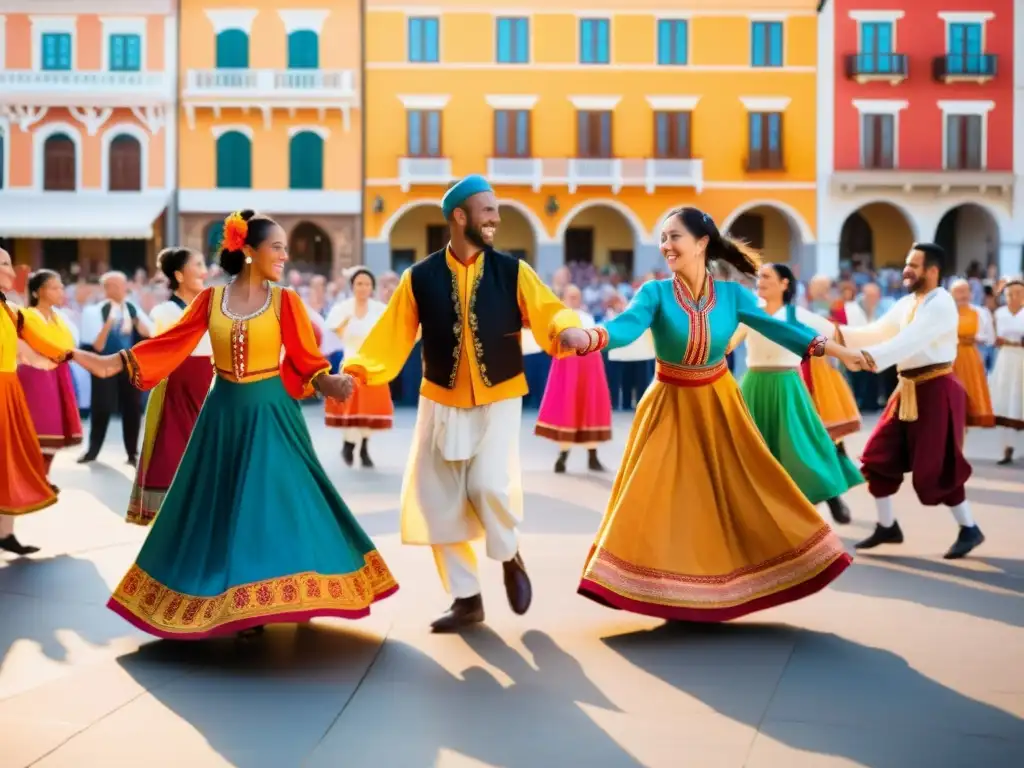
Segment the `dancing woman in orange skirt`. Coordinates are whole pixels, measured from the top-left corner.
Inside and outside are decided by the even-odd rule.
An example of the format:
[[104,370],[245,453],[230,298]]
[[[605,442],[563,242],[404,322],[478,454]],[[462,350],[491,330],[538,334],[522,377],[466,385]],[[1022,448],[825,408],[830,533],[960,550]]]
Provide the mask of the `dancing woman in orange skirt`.
[[[356,445],[360,444],[360,461],[363,467],[370,468],[374,466],[368,451],[368,439],[373,432],[391,429],[393,421],[393,406],[389,385],[365,385],[358,382],[351,398],[343,402],[328,397],[325,408],[325,422],[328,427],[342,428],[344,432],[343,459],[347,466],[353,465]],[[370,331],[386,309],[386,305],[371,298],[376,286],[375,276],[368,269],[358,268],[349,279],[353,297],[336,305],[328,315],[326,326],[341,338],[345,361],[354,358]]]
[[953,373],[963,386],[967,396],[967,426],[994,427],[995,421],[989,388],[983,361],[978,350],[978,343],[995,344],[994,326],[989,310],[970,304],[971,290],[967,280],[956,280],[950,287],[949,291],[957,305],[959,315],[957,355],[953,367]]
[[578,592],[606,606],[661,618],[708,622],[724,621],[808,596],[835,580],[852,562],[842,543],[774,457],[753,422],[724,359],[726,347],[741,322],[800,356],[829,354],[857,367],[860,358],[802,325],[775,319],[763,311],[750,291],[736,282],[715,282],[707,267],[708,260],[725,260],[748,276],[756,273],[758,256],[720,233],[709,216],[689,206],[671,214],[662,233],[661,250],[674,277],[644,284],[626,311],[602,327],[569,332],[590,338],[583,353],[628,345],[650,328],[657,353],[657,376],[639,404],[608,507],[584,569]]
[[43,509],[56,503],[57,496],[46,475],[46,468],[39,441],[16,371],[18,339],[22,340],[36,353],[56,364],[64,363],[70,358],[71,350],[67,345],[61,345],[57,334],[42,321],[39,315],[28,313],[7,303],[4,291],[12,290],[15,274],[10,255],[0,247],[0,449],[0,549],[19,555],[27,555],[38,551],[37,547],[22,545],[14,535],[14,517]]

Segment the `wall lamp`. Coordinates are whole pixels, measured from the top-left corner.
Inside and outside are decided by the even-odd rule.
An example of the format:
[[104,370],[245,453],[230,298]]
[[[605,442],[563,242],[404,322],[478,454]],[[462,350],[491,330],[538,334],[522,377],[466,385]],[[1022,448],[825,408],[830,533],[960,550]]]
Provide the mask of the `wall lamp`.
[[373,201],[372,209],[375,214],[380,214],[384,212],[385,208],[385,202],[383,198],[378,194]]
[[554,195],[550,195],[547,200],[544,207],[545,212],[550,216],[557,214],[560,208],[558,201]]

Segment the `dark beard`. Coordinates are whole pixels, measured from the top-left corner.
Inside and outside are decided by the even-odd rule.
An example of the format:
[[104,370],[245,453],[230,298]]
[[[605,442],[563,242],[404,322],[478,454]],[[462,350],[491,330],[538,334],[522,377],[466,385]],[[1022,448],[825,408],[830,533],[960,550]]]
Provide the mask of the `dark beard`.
[[921,291],[924,286],[925,282],[924,277],[922,276],[914,280],[908,287],[909,292],[913,293],[917,293]]
[[489,247],[485,241],[479,228],[471,224],[467,224],[464,233],[466,239],[475,246],[481,249],[485,249]]

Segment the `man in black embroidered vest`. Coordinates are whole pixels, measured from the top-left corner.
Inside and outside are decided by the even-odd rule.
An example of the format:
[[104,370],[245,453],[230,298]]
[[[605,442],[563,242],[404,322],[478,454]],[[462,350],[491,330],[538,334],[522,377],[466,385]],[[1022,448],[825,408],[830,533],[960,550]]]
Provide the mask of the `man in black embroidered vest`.
[[[104,355],[115,354],[152,335],[152,326],[148,317],[134,304],[127,300],[128,288],[127,278],[122,272],[109,272],[100,279],[107,298],[99,304],[88,307],[82,312],[81,347]],[[79,459],[79,463],[89,463],[97,458],[104,442],[110,418],[113,413],[119,412],[121,416],[124,443],[129,464],[136,466],[142,407],[140,392],[131,385],[127,372],[122,372],[111,378],[103,379],[91,376],[90,431],[88,449]]]
[[496,198],[485,178],[473,175],[452,186],[442,199],[442,210],[452,232],[449,245],[406,270],[386,309],[355,357],[346,362],[343,370],[370,385],[385,384],[400,374],[422,328],[423,379],[413,443],[402,489],[401,528],[404,544],[431,545],[442,581],[455,600],[449,610],[431,625],[436,632],[450,632],[485,619],[472,540],[484,537],[488,556],[503,563],[506,593],[513,612],[526,613],[532,598],[532,588],[519,552],[517,527],[522,517],[523,497],[519,456],[522,397],[527,393],[520,333],[528,327],[543,350],[552,355],[572,354],[588,341],[585,335],[565,332],[579,326],[578,317],[561,303],[528,264],[492,248],[500,218]]

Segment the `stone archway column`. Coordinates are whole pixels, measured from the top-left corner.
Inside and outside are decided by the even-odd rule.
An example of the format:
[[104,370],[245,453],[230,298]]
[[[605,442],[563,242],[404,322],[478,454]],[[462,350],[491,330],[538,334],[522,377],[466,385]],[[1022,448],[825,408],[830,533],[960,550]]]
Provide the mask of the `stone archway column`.
[[1010,242],[1002,241],[999,247],[998,256],[999,272],[1000,276],[1019,276],[1024,270],[1024,243],[1018,242]]
[[814,252],[806,259],[809,265],[809,272],[803,274],[804,279],[808,279],[816,274],[823,274],[837,280],[840,270],[840,243],[824,243],[820,242],[806,247],[813,248]]
[[656,243],[644,242],[638,239],[634,243],[634,271],[633,280],[651,272],[662,271],[666,269],[659,247]]
[[363,243],[363,263],[371,271],[378,276],[391,270],[391,260],[390,245],[388,241],[372,240],[366,239]]
[[534,268],[543,281],[549,285],[556,270],[563,266],[565,259],[563,242],[538,242],[536,246],[536,252]]

